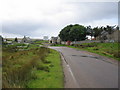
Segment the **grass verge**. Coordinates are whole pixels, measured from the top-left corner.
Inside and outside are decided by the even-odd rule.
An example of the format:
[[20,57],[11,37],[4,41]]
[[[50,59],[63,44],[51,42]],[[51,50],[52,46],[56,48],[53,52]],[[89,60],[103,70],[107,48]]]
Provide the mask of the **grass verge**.
[[63,88],[63,72],[62,70],[60,56],[58,52],[50,49],[48,48],[42,47],[38,47],[38,45],[30,44],[30,45],[24,48],[24,46],[11,45],[7,45],[2,48],[3,53],[2,56],[2,76],[3,76],[2,79],[3,80],[2,85],[3,88]]
[[49,55],[44,59],[48,62],[44,63],[46,62],[42,63],[38,62],[38,64],[37,68],[34,69],[35,75],[37,78],[38,79],[32,80],[30,81],[27,86],[29,88],[63,88],[63,73],[62,69],[61,64],[60,56],[58,52],[54,50],[50,49],[50,51]]
[[119,61],[120,61],[120,49],[119,51],[120,47],[120,43],[84,43],[82,44],[74,44],[70,46],[60,44],[52,45],[55,46],[64,46],[77,49],[79,50],[83,50],[98,54],[104,56],[115,59]]
[[120,52],[119,47],[120,49],[120,44],[118,43],[85,43],[83,44],[79,44],[71,46],[69,46],[67,47],[74,48],[75,48],[79,50],[83,50],[98,54],[103,56],[107,56],[107,57],[115,59],[119,61],[120,61]]

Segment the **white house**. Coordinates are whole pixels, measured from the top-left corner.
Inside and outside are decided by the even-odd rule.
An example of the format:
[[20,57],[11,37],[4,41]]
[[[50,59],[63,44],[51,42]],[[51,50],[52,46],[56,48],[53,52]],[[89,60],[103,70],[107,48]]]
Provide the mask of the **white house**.
[[58,44],[62,43],[61,42],[61,41],[60,37],[51,37],[51,40],[50,38],[49,43]]
[[44,40],[48,40],[48,36],[44,36],[43,39]]

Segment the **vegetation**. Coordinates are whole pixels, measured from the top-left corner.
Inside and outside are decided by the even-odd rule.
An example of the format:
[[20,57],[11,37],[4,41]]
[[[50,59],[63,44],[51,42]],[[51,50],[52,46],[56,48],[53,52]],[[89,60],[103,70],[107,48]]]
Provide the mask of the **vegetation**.
[[[106,33],[111,34],[115,31],[113,30],[119,30],[119,27],[115,25],[116,26],[111,26],[107,25],[105,28],[104,26],[91,28],[91,26],[87,26],[86,29],[87,27],[87,35],[90,35],[91,37],[94,36],[95,38],[99,36],[101,36],[103,31],[108,32]],[[105,40],[107,38],[102,38]]]
[[[87,26],[87,27],[77,24],[73,25],[69,25],[63,28],[60,32],[59,36],[62,40],[63,41],[78,41],[85,40],[86,39],[86,35],[90,35],[91,37],[94,36],[95,38],[101,35],[103,31],[109,33],[107,34],[111,34],[115,31],[113,30],[119,30],[119,27],[117,26],[111,26],[107,25],[106,27],[103,26],[99,27],[95,27],[91,28],[91,26]],[[102,38],[105,40],[106,38],[107,37]]]
[[36,41],[33,43],[37,44],[48,43],[50,41],[46,40],[42,40],[40,41]]
[[[36,83],[40,82],[42,83],[39,87],[38,85],[37,88],[45,87],[43,86],[46,84],[41,82],[48,80],[47,82],[52,82],[52,79],[55,80],[57,82],[53,82],[53,86],[49,83],[47,83],[48,87],[54,87],[56,86],[55,84],[59,85],[56,87],[62,87],[63,82],[62,81],[63,77],[62,74],[62,70],[60,64],[60,58],[58,53],[51,50],[47,48],[43,47],[39,47],[35,45],[28,45],[28,47],[27,48],[17,47],[19,46],[17,45],[7,45],[3,47],[3,52],[2,56],[3,60],[3,73],[2,78],[3,82],[2,84],[3,88],[28,88],[32,87],[36,88],[33,84],[32,82],[36,82]],[[54,79],[53,77],[56,75],[56,76]],[[49,73],[49,76],[46,75]],[[40,77],[44,77],[44,79],[42,78]],[[56,54],[57,56],[53,55]],[[23,49],[21,50],[20,48],[21,48]],[[52,78],[51,79],[47,79],[50,78]],[[45,57],[48,56],[47,58]],[[24,45],[22,46],[24,47]],[[56,73],[57,71],[57,75]],[[57,78],[58,77],[60,78]]]
[[106,56],[112,58],[119,60],[120,60],[120,52],[119,47],[120,49],[120,44],[118,43],[86,43],[82,44],[78,44],[71,46],[68,47],[76,48],[82,50],[86,50],[91,52],[96,53],[100,55]]
[[85,50],[90,52],[100,54],[98,55],[106,56],[112,58],[113,58],[120,61],[120,52],[119,47],[120,49],[120,43],[85,43],[81,44],[74,44],[70,46],[66,45],[58,44],[52,46],[66,46],[71,48],[75,48],[81,50]]
[[0,45],[0,87],[3,87],[1,86],[2,84],[2,45]]
[[17,42],[18,42],[17,36],[14,41]]
[[3,39],[3,38],[0,34],[0,45],[2,45],[4,40]]
[[85,39],[86,35],[86,28],[85,27],[81,25],[76,24],[74,25],[69,25],[64,28],[61,30],[59,35],[63,42],[64,41],[74,41],[77,40],[75,41],[85,40],[86,38]]
[[60,56],[58,52],[54,50],[50,50],[51,53],[45,58],[46,62],[45,60],[43,64],[43,62],[39,62],[37,68],[34,70],[35,74],[38,78],[36,80],[32,80],[28,83],[28,87],[31,88],[40,88],[38,87],[45,88],[63,88],[63,76],[62,69],[60,65],[61,65],[60,58]]

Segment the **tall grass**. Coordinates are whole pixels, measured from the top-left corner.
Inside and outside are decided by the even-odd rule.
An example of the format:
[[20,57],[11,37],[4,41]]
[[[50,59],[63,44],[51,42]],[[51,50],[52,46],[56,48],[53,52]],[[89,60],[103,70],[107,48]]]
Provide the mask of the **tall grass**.
[[32,48],[28,50],[19,51],[17,47],[15,46],[11,46],[7,47],[3,47],[3,53],[2,57],[3,69],[2,77],[3,81],[2,86],[4,88],[25,88],[27,84],[30,81],[28,80],[34,79],[36,78],[33,71],[34,68],[38,66],[37,65],[38,61],[44,61],[45,56],[49,53],[49,49],[47,48],[41,47],[43,48]]

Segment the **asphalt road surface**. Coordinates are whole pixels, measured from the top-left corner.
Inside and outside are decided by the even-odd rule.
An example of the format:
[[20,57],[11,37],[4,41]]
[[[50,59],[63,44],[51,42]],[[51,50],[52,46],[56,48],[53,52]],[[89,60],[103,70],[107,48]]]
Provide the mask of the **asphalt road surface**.
[[85,53],[87,52],[77,50],[72,48],[64,47],[49,47],[56,50],[60,52],[62,56],[63,60],[63,65],[65,77],[65,88],[118,88],[118,64],[108,59],[94,55],[89,54],[91,53]]

